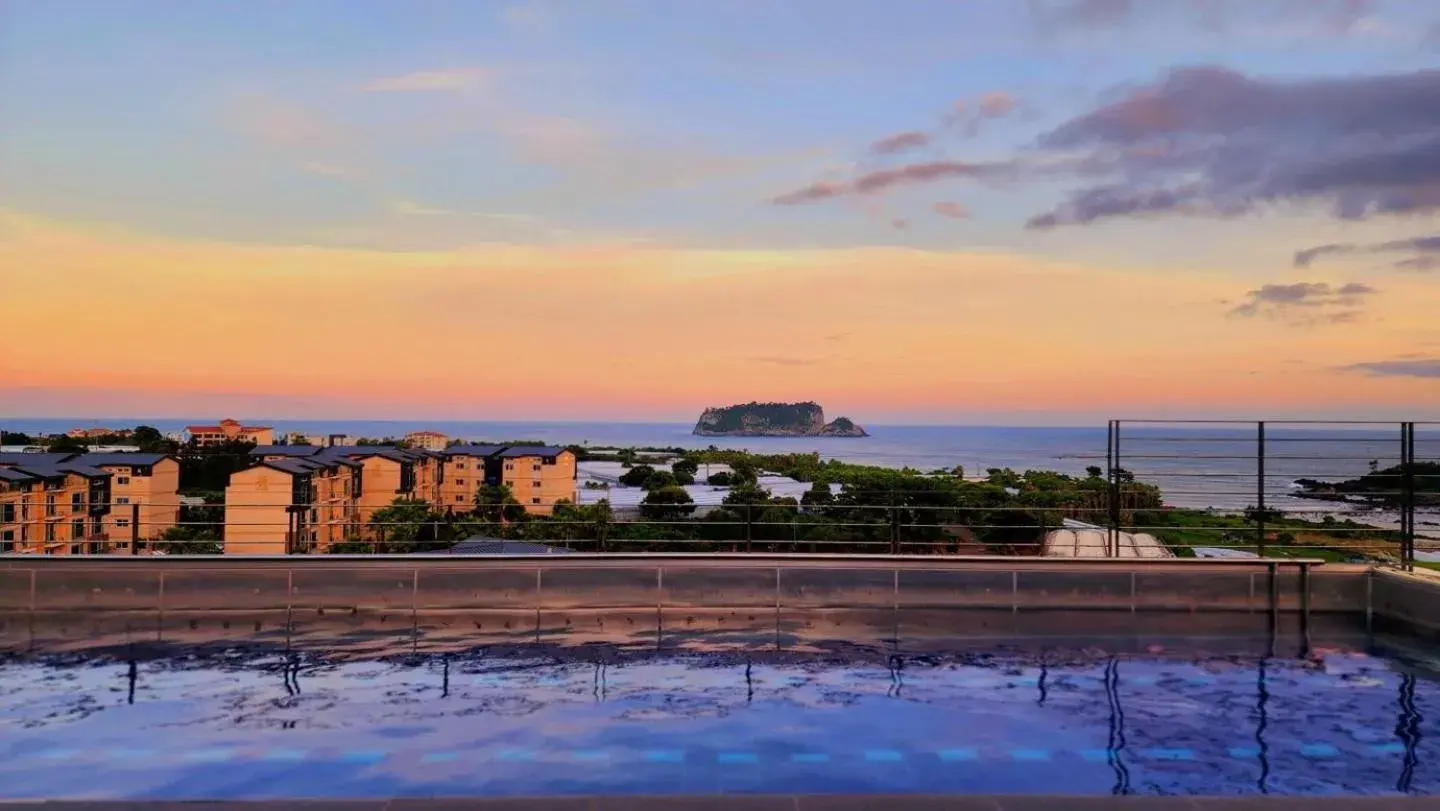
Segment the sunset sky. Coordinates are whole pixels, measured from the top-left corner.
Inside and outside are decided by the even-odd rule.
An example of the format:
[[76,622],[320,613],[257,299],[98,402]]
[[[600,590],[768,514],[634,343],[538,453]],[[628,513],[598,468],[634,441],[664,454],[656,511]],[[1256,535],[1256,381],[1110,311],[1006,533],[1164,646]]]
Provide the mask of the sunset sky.
[[861,423],[1085,424],[1115,417],[1328,417],[1440,419],[1440,3],[1402,0],[370,0],[6,0],[0,17],[0,416],[693,420],[704,406],[758,400],[814,400]]

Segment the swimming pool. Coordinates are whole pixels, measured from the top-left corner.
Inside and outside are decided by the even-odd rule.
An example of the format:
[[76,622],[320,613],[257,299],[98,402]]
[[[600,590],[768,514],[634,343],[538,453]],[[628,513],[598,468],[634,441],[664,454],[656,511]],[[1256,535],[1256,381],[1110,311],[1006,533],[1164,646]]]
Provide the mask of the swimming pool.
[[740,654],[624,656],[473,654],[340,662],[313,655],[222,653],[136,661],[92,657],[11,659],[0,665],[0,798],[151,799],[600,794],[815,793],[1363,794],[1436,792],[1433,719],[1439,691],[1435,672],[1397,658],[1333,649],[1304,659],[1192,658],[1179,654],[1113,657],[1097,651],[1051,657]]

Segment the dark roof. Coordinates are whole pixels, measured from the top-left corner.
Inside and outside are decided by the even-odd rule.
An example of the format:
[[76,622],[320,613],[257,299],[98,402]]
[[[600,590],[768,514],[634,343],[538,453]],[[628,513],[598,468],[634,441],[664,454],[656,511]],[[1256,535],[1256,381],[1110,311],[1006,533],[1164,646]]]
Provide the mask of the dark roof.
[[488,457],[500,453],[505,450],[505,446],[489,444],[459,444],[446,447],[441,453],[448,457],[460,456],[475,457]]
[[355,458],[378,457],[384,458],[399,462],[408,462],[418,458],[406,451],[390,446],[333,446],[324,449],[323,455],[329,457],[346,457]]
[[477,536],[459,542],[444,552],[448,554],[483,555],[524,555],[567,554],[571,550],[521,541],[509,541]]
[[87,453],[76,460],[92,466],[103,466],[107,465],[122,466],[142,466],[153,465],[165,459],[173,458],[166,454],[154,453],[106,452],[108,453]]
[[323,449],[318,446],[284,445],[258,445],[248,453],[252,456],[271,456],[306,457],[318,454]]
[[25,481],[37,478],[20,470],[10,468],[0,467],[0,480],[11,481]]
[[261,466],[267,467],[295,475],[307,475],[313,472],[317,466],[304,460],[296,459],[278,459],[262,462]]
[[0,465],[6,464],[23,465],[37,464],[44,465],[54,465],[79,455],[74,453],[54,453],[48,452],[36,453],[14,452],[0,453]]
[[93,478],[96,477],[112,477],[114,474],[106,470],[77,462],[63,462],[56,466],[57,470]]
[[497,455],[503,458],[530,457],[550,457],[557,456],[567,450],[566,448],[551,446],[514,446],[506,448]]

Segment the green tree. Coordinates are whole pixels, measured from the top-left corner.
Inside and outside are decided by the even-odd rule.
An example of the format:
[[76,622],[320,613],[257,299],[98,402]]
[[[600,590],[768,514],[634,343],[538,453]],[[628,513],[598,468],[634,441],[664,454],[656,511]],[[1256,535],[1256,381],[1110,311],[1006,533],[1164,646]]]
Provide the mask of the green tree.
[[415,551],[422,541],[434,539],[430,531],[439,517],[432,514],[429,502],[417,499],[396,498],[389,506],[376,510],[369,522],[375,533],[377,552],[405,553]]
[[495,523],[524,521],[526,517],[525,509],[514,496],[509,486],[503,485],[483,485],[476,493],[475,516],[485,521]]
[[1102,477],[1103,471],[1099,466],[1092,465],[1085,468],[1088,478],[1093,479],[1098,479]]
[[683,519],[693,513],[696,509],[692,497],[682,488],[674,485],[651,490],[640,504],[641,515],[648,519],[659,521],[671,521]]
[[168,439],[156,428],[146,425],[139,425],[134,430],[130,441],[140,448],[140,452],[174,454],[178,452],[179,444],[173,440]]
[[677,486],[679,483],[674,475],[668,471],[662,470],[654,470],[644,481],[641,486],[646,490],[657,490]]
[[829,484],[824,482],[816,481],[802,496],[800,504],[806,507],[812,514],[823,515],[826,508],[834,504],[834,495]]
[[643,487],[645,482],[655,473],[655,469],[651,466],[642,464],[633,466],[618,478],[619,483],[624,486],[637,487]]
[[46,445],[47,452],[56,453],[83,453],[87,451],[86,445],[77,439],[64,434],[60,434],[50,438]]
[[216,555],[222,552],[221,540],[217,531],[207,526],[186,525],[169,526],[162,532],[158,541],[151,544],[152,548],[173,555]]
[[729,487],[732,482],[730,473],[725,471],[722,471],[709,475],[706,480],[708,485],[718,487]]

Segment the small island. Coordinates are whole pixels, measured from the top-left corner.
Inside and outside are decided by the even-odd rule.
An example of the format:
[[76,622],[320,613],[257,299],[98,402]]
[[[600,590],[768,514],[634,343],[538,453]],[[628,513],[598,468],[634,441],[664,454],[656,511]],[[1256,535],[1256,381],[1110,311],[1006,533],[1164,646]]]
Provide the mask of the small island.
[[[1371,472],[1354,479],[1336,482],[1329,482],[1307,478],[1296,479],[1297,497],[1366,505],[1372,507],[1397,508],[1402,506],[1406,486],[1405,468],[1399,465],[1381,469],[1373,463]],[[1417,506],[1432,506],[1440,504],[1440,462],[1412,462],[1410,479],[1414,501]]]
[[691,434],[699,436],[805,437],[814,436],[837,437],[869,437],[865,430],[846,417],[839,417],[827,423],[821,406],[813,402],[791,403],[752,403],[705,409]]

